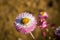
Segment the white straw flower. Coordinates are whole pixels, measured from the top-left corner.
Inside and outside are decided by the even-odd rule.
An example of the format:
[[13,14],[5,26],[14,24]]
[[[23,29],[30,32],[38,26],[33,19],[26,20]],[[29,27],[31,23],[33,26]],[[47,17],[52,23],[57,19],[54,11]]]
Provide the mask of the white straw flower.
[[20,14],[16,17],[16,19],[15,24],[16,28],[18,31],[26,34],[29,33],[35,29],[36,25],[36,23],[37,23],[35,18],[32,14],[25,12]]

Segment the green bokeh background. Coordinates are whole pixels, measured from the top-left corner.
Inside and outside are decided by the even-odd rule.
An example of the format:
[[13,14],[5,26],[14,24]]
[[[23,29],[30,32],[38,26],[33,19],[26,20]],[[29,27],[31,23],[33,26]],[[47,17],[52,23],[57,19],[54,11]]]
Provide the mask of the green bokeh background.
[[[47,12],[49,16],[48,20],[46,20],[50,23],[55,23],[57,27],[60,25],[60,1],[55,0],[0,0],[0,40],[21,40],[19,39],[26,40],[33,40],[31,36],[30,35],[30,34],[25,35],[25,34],[20,33],[17,31],[16,30],[14,26],[14,22],[17,15],[25,11],[32,12],[32,13],[36,18],[36,20],[39,12],[40,9],[41,11],[41,9]],[[55,40],[54,36],[53,35],[53,30],[51,30],[50,24],[48,27],[49,31],[48,33],[47,31],[47,37],[45,38],[41,35],[41,31],[38,27],[37,25],[36,28],[33,32],[32,32],[36,39],[37,40]],[[50,3],[52,1],[52,4],[51,5],[53,6],[49,6],[49,1]],[[51,39],[48,38],[51,37]]]

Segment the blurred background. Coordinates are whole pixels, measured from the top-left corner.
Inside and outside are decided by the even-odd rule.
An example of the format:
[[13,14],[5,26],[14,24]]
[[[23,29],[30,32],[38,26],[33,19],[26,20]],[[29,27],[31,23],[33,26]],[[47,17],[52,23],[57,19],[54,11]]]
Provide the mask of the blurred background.
[[[60,0],[0,0],[0,40],[33,40],[31,36],[29,35],[31,34],[24,35],[26,34],[23,34],[17,31],[16,30],[14,26],[14,22],[17,15],[25,11],[31,12],[36,18],[36,20],[39,12],[40,9],[41,11],[41,9],[47,12],[49,16],[48,20],[46,20],[50,23],[55,23],[57,27],[60,25]],[[37,40],[55,40],[55,38],[53,36],[52,31],[54,30],[49,30],[49,33],[47,33],[47,37],[45,38],[42,36],[40,31],[41,31],[36,25],[36,29],[32,32],[36,39]],[[50,27],[49,29],[51,29]]]

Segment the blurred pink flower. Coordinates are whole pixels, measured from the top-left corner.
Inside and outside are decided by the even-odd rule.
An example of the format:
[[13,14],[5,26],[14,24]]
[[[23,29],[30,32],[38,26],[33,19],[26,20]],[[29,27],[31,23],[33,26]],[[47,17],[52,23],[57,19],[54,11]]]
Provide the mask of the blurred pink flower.
[[39,26],[42,30],[43,29],[47,28],[48,25],[46,20],[44,20],[44,22],[43,20]]
[[38,14],[39,21],[38,22],[38,26],[42,29],[48,28],[47,27],[48,24],[46,18],[47,20],[48,16],[47,12],[40,12],[39,16]]

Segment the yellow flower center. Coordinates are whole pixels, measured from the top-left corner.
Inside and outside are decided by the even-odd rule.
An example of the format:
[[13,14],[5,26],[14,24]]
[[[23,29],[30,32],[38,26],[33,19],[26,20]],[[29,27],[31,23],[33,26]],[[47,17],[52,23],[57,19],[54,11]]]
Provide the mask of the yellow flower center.
[[44,12],[40,12],[41,15],[44,16]]
[[24,24],[27,24],[29,21],[29,19],[27,18],[23,18],[21,22]]

